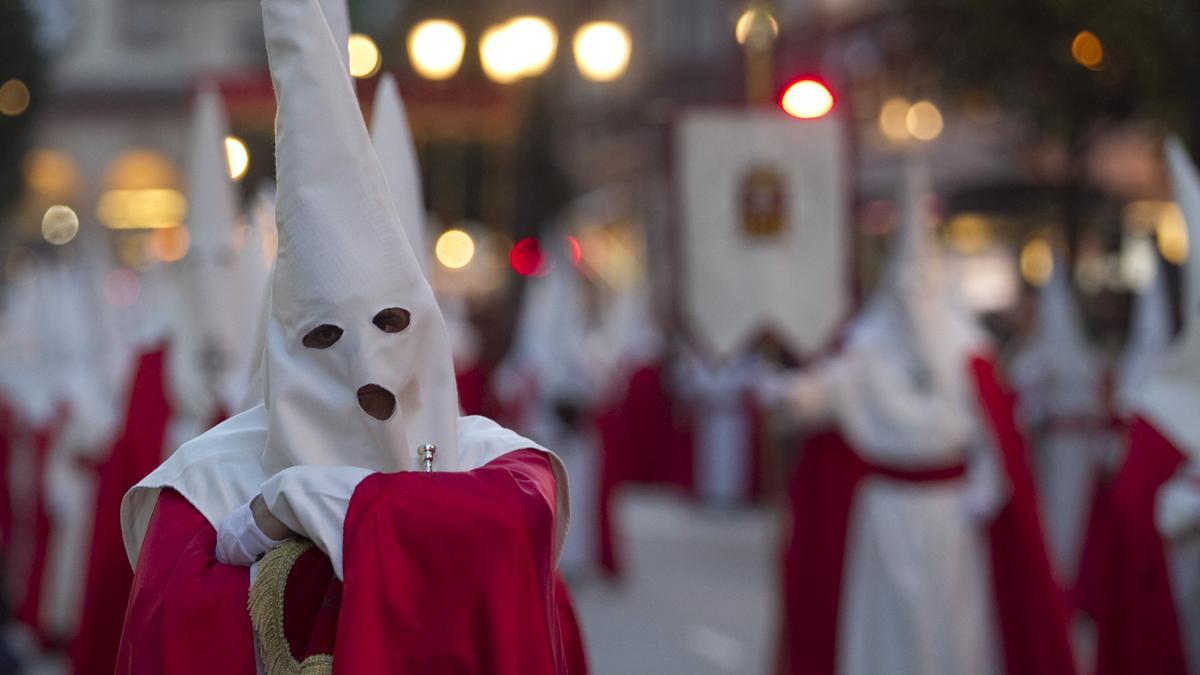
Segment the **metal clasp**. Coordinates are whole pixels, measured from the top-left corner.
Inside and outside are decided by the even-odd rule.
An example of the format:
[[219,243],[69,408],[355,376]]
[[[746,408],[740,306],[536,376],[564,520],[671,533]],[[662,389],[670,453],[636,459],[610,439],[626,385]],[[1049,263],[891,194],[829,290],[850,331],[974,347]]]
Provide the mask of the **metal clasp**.
[[432,472],[434,461],[437,451],[436,445],[427,443],[422,445],[418,450],[418,458],[423,464],[423,468],[425,472]]

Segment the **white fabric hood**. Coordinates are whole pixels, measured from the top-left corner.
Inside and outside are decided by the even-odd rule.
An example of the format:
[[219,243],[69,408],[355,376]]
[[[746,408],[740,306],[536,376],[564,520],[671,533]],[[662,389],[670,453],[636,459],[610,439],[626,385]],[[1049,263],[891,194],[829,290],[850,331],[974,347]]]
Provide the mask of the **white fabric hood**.
[[[384,471],[412,469],[418,447],[429,442],[438,446],[437,468],[450,471],[458,467],[455,432],[457,400],[446,329],[435,300],[407,238],[333,38],[315,0],[268,0],[263,7],[269,61],[279,106],[276,129],[278,254],[272,285],[265,354],[265,387],[269,429],[263,461],[271,472],[296,464],[339,464]],[[385,420],[374,419],[360,408],[357,391],[373,384],[395,397],[395,411]],[[322,349],[304,345],[305,336],[324,325],[341,334],[332,345]],[[375,324],[388,309],[411,318],[399,333],[388,333]]]
[[250,256],[238,209],[236,188],[228,173],[225,143],[228,127],[220,96],[213,87],[201,86],[195,97],[188,160],[188,225],[190,241],[186,257],[168,269],[174,296],[167,368],[169,391],[175,409],[186,413],[201,425],[193,433],[200,431],[222,411],[227,414],[237,409],[244,396],[253,351],[253,329],[262,301],[265,278],[261,256]]
[[1100,390],[1102,372],[1098,356],[1089,344],[1075,300],[1072,295],[1064,260],[1056,258],[1050,279],[1039,289],[1034,326],[1013,362],[1012,371],[1014,383],[1028,403],[1042,412],[1060,415],[1099,414],[1103,411]]
[[1181,333],[1135,398],[1134,410],[1153,423],[1182,451],[1195,461],[1200,460],[1200,393],[1200,249],[1200,175],[1182,143],[1175,137],[1166,142],[1165,152],[1168,170],[1175,198],[1186,220],[1190,250],[1184,271],[1185,281],[1181,293],[1183,324]]
[[864,311],[850,325],[846,347],[836,359],[841,376],[833,378],[833,410],[841,428],[853,445],[874,449],[951,450],[966,446],[974,433],[975,403],[967,372],[969,356],[985,349],[986,341],[964,309],[952,301],[932,231],[929,203],[931,187],[928,169],[920,158],[907,159],[898,200],[897,230],[882,280]]
[[1136,397],[1167,351],[1173,334],[1170,301],[1165,274],[1160,261],[1150,286],[1137,295],[1131,313],[1131,323],[1127,339],[1118,361],[1114,375],[1115,403],[1122,415],[1129,415],[1136,401]]
[[[122,530],[129,560],[135,561],[160,488],[170,488],[180,492],[213,526],[261,491],[263,483],[282,470],[297,465],[327,465],[387,472],[417,469],[417,449],[426,442],[438,446],[434,470],[471,470],[513,450],[545,448],[481,417],[459,417],[448,343],[442,318],[405,235],[333,38],[316,0],[265,0],[263,6],[269,61],[279,106],[276,130],[278,255],[273,274],[264,354],[265,400],[188,442],[126,495],[122,505]],[[357,391],[370,383],[396,394],[395,412],[385,421],[369,416],[359,404]],[[569,520],[568,486],[561,461],[549,455],[556,476],[560,536]],[[411,321],[402,331],[386,332],[377,323],[380,311],[395,308],[408,311]],[[305,345],[305,337],[324,324],[336,328],[316,331],[320,340]]]

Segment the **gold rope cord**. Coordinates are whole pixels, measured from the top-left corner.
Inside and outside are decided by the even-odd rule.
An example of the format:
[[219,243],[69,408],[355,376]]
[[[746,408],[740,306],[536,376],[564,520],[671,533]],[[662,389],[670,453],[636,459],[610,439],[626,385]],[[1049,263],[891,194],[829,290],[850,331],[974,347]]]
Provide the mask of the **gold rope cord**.
[[296,661],[291,652],[284,630],[284,602],[286,581],[295,562],[304,552],[313,547],[312,542],[305,540],[292,540],[271,550],[259,561],[256,578],[250,589],[247,607],[263,661],[266,675],[332,675],[332,654],[312,654],[301,662]]

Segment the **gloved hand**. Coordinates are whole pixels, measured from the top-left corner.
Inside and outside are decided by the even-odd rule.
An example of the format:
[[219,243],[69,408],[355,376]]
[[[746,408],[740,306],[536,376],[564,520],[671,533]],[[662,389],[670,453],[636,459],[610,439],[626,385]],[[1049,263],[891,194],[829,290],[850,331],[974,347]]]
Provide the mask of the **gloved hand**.
[[271,534],[280,538],[273,538],[260,527],[255,517],[255,511],[270,516],[260,495],[232,511],[220,524],[217,531],[216,557],[221,563],[246,566],[253,564],[259,557],[274,547],[287,541],[291,535],[287,528],[272,517]]

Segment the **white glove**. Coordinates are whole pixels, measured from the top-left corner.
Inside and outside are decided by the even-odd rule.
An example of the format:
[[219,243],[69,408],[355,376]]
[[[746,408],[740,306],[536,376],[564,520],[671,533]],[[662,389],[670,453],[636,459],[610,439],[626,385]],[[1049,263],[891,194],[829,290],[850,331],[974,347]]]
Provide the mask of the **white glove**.
[[216,556],[219,562],[235,565],[250,566],[263,554],[287,540],[274,540],[267,536],[256,524],[251,508],[253,499],[235,510],[223,519],[217,530]]

